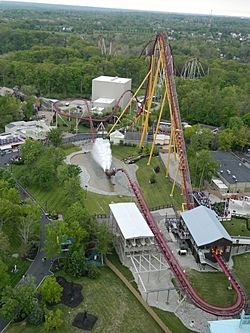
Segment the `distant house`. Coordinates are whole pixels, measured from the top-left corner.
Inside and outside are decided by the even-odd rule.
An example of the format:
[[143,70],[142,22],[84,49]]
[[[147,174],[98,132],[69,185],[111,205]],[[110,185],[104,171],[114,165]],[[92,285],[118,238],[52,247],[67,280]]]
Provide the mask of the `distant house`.
[[213,134],[216,134],[219,130],[220,128],[218,127],[205,124],[199,124],[199,126],[201,129],[205,128],[210,130]]
[[1,134],[0,135],[0,150],[1,152],[6,150],[15,148],[24,143],[25,141],[21,138],[19,136],[9,133],[3,133]]
[[51,126],[48,126],[44,120],[40,120],[38,121],[19,121],[10,123],[6,125],[5,126],[5,131],[19,137],[23,139],[25,139],[29,138],[35,140],[45,140],[50,129],[55,128]]
[[124,142],[124,134],[123,134],[119,131],[117,130],[113,132],[110,135],[110,142],[116,145],[121,144],[119,143]]
[[232,153],[226,152],[212,151],[211,153],[214,158],[219,162],[219,166],[218,173],[220,178],[227,187],[230,193],[241,193],[250,191],[250,169],[246,166],[242,160]]

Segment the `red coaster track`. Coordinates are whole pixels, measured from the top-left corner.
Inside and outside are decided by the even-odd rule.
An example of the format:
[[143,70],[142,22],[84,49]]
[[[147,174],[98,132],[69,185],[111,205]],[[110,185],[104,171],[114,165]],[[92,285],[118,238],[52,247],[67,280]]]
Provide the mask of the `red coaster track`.
[[[118,110],[118,109],[120,102],[124,96],[128,93],[134,94],[132,90],[126,90],[119,98],[116,102],[112,110],[112,112],[102,117],[92,117],[91,114],[88,101],[82,98],[66,98],[54,103],[52,107],[53,112],[60,115],[61,116],[66,118],[75,119],[82,121],[89,121],[92,137],[92,141],[94,141],[94,134],[95,128],[94,130],[93,122],[107,122],[115,116]],[[61,110],[58,104],[65,102],[76,101],[74,100],[78,100],[83,102],[87,112],[88,116],[83,116],[79,114],[70,113],[64,112],[66,111]],[[140,106],[141,104],[136,95],[135,97],[134,97],[138,105],[138,115],[140,112]]]
[[209,304],[202,299],[197,293],[192,286],[187,276],[173,254],[166,241],[160,231],[150,211],[144,198],[141,190],[137,182],[133,181],[130,177],[127,171],[123,169],[119,169],[116,171],[121,171],[125,174],[134,193],[136,197],[141,212],[154,235],[156,241],[160,249],[172,271],[175,275],[179,282],[183,290],[192,302],[193,304],[206,312],[210,313],[217,316],[222,316],[226,317],[236,315],[242,311],[246,305],[246,297],[243,290],[239,284],[236,280],[232,273],[219,255],[213,254],[214,257],[221,268],[223,272],[228,278],[237,295],[237,299],[235,303],[231,306],[224,308]]

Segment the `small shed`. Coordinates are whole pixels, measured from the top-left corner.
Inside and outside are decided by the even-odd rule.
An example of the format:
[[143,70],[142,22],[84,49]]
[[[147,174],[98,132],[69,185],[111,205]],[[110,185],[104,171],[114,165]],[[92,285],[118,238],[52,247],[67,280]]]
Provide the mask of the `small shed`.
[[110,134],[110,142],[116,145],[121,144],[119,143],[124,142],[124,134],[123,134],[118,130],[115,131]]

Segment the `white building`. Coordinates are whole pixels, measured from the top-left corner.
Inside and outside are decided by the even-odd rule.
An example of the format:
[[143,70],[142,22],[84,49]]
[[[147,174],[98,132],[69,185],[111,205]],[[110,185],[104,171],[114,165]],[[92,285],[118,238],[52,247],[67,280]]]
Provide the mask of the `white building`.
[[24,139],[31,138],[29,139],[38,140],[43,140],[47,138],[48,133],[53,127],[46,124],[45,120],[41,120],[37,121],[29,121],[25,122],[25,121],[12,122],[5,126],[5,131],[12,134]]
[[110,142],[116,145],[121,144],[119,143],[124,142],[124,134],[123,134],[119,131],[117,130],[113,132],[110,135]]
[[110,225],[115,236],[115,247],[118,254],[120,258],[121,262],[124,262],[127,256],[131,254],[131,255],[144,253],[151,252],[154,247],[154,236],[151,230],[135,204],[136,203],[118,203],[116,204],[110,204]]
[[[101,98],[118,100],[123,93],[128,90],[131,90],[131,84],[132,80],[127,78],[112,77],[106,76],[101,76],[92,80],[92,100],[95,105],[96,100],[100,99]],[[119,105],[123,110],[130,99],[131,95],[131,94],[128,93],[120,100]]]
[[24,140],[15,135],[14,135],[10,133],[3,133],[1,134],[0,135],[0,150],[1,152],[6,150],[15,148],[24,143]]
[[228,192],[228,186],[224,184],[222,180],[217,178],[212,178],[212,184],[213,188],[219,192],[220,194],[224,194]]
[[95,107],[99,107],[104,109],[106,110],[110,110],[110,112],[115,105],[116,101],[117,100],[110,98],[100,98],[96,99],[93,103],[94,108]]

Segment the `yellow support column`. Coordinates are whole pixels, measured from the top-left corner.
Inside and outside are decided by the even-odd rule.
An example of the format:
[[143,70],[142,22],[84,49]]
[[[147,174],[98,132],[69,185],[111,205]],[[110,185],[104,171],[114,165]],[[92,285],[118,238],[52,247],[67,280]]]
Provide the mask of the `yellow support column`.
[[171,130],[170,139],[168,153],[168,157],[166,165],[166,177],[168,177],[169,168],[171,156],[172,144],[175,145],[174,140],[174,130],[173,126],[171,126]]
[[[152,158],[155,145],[156,139],[158,132],[161,119],[163,111],[165,104],[165,102],[167,94],[167,89],[165,89],[164,95],[163,97],[159,115],[157,124],[156,129],[154,136],[154,138],[150,153],[149,159],[147,165],[150,165]],[[166,80],[165,83],[166,85]]]

